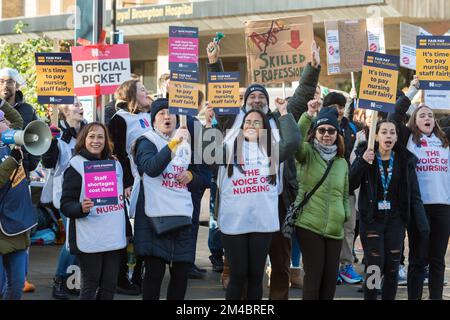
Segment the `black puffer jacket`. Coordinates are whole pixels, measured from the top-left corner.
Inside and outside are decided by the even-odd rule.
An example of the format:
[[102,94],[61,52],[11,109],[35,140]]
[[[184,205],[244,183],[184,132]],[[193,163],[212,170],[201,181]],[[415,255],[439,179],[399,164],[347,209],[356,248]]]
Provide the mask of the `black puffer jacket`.
[[[429,233],[430,229],[421,198],[419,186],[415,169],[417,158],[403,146],[400,144],[396,143],[393,150],[397,153],[400,164],[400,173],[399,182],[402,192],[399,198],[399,210],[406,227],[411,217],[416,222],[418,230],[422,233]],[[367,142],[362,142],[355,151],[357,157],[351,166],[350,171],[350,190],[354,190],[360,187],[358,208],[362,221],[368,224],[372,223],[377,209],[377,190],[379,171],[375,160],[372,165],[366,162],[362,157],[367,148]],[[375,145],[375,151],[379,146]]]

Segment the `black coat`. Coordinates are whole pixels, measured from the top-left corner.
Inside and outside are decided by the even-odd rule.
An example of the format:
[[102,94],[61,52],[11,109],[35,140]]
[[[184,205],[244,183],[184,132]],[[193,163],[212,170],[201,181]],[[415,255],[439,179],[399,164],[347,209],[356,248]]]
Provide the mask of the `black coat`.
[[344,139],[345,151],[345,152],[344,156],[348,163],[350,163],[350,156],[353,150],[355,141],[356,139],[356,134],[358,129],[356,125],[355,124],[351,124],[349,119],[345,117],[341,119],[340,127],[340,131]]
[[[61,204],[61,211],[69,220],[69,245],[71,254],[78,254],[83,253],[77,248],[76,235],[76,228],[75,224],[77,219],[86,217],[89,214],[83,213],[80,198],[82,183],[82,177],[75,169],[69,166],[64,173],[64,177],[62,189]],[[132,237],[132,230],[126,209],[125,211],[124,218],[126,221],[126,237]],[[81,150],[80,155],[89,160],[93,161],[98,159],[85,150]]]
[[115,100],[113,100],[106,105],[105,106],[105,124],[107,127],[109,123],[117,111],[117,110],[115,106]]
[[[406,146],[408,142],[409,138],[411,134],[411,130],[406,126],[407,116],[406,112],[407,112],[411,104],[411,102],[409,98],[405,96],[401,96],[396,102],[395,108],[395,112],[389,115],[389,120],[390,120],[396,123],[399,132],[398,137],[398,142],[404,146]],[[448,124],[444,118],[439,121],[448,140],[450,141],[450,127],[447,126]]]
[[[135,233],[134,238],[134,245],[135,251],[138,256],[154,256],[159,257],[168,263],[175,262],[186,262],[193,263],[194,253],[194,242],[191,226],[159,236],[155,233],[145,212],[145,200],[143,184],[141,183],[137,204],[134,228]],[[159,151],[153,142],[144,137],[140,137],[136,143],[136,154],[134,158],[140,175],[146,174],[152,177],[156,177],[160,175],[171,161],[172,152],[167,145]],[[187,185],[190,192],[201,189],[203,184],[202,178],[193,170],[194,165],[190,165],[189,169],[193,176],[193,180]]]
[[[42,163],[44,167],[49,169],[51,168],[55,168],[58,162],[59,158],[60,151],[58,147],[58,139],[52,139],[51,145],[48,151],[42,155]],[[68,123],[63,120],[59,120],[59,127],[61,131],[61,138],[65,143],[69,143],[72,138],[77,139],[77,132],[74,128],[70,127]],[[86,124],[86,122],[81,122],[80,127],[80,131]]]
[[123,179],[124,189],[132,186],[134,182],[134,178],[132,174],[131,168],[131,164],[126,149],[126,143],[127,125],[125,120],[120,116],[113,116],[108,124],[108,129],[110,136],[112,142],[114,147],[114,154],[118,159],[123,169]]
[[[399,200],[398,209],[406,227],[412,217],[416,223],[418,230],[422,233],[429,233],[430,229],[422,201],[415,168],[417,162],[417,158],[401,144],[396,143],[393,150],[397,153],[400,164],[400,171],[399,184],[402,191]],[[354,190],[360,187],[358,206],[360,218],[364,223],[369,224],[373,222],[375,214],[377,210],[377,193],[378,177],[379,173],[376,161],[372,164],[367,163],[362,157],[367,148],[367,142],[362,142],[355,151],[357,157],[351,166],[349,175],[350,181],[350,190]],[[375,149],[378,149],[376,144]]]

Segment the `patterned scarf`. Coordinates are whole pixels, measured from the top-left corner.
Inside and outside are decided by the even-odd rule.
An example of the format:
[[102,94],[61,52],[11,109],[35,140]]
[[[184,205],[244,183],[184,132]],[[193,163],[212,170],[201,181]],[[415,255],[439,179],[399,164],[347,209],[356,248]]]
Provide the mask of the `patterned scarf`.
[[171,140],[171,136],[173,135],[167,135],[163,133],[159,130],[156,128],[154,128],[155,133],[165,140],[169,142]]
[[337,152],[337,145],[335,145],[327,146],[322,144],[316,139],[314,139],[314,146],[315,148],[319,153],[322,159],[323,159],[327,162],[328,162],[336,156]]

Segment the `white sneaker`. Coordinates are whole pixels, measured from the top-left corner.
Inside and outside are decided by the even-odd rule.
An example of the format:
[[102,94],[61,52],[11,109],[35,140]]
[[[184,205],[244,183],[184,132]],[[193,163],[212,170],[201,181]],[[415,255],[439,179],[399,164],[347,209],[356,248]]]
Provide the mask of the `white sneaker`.
[[407,270],[405,266],[404,265],[400,265],[398,273],[398,285],[405,286],[403,285],[407,285]]

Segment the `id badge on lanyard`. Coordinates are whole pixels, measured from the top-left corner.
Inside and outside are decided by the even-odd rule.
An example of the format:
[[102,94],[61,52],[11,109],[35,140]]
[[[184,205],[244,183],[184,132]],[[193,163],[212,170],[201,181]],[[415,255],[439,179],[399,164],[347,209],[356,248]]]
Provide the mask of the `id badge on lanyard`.
[[385,200],[378,202],[378,210],[391,210],[391,202],[386,200]]
[[391,152],[388,169],[387,170],[387,177],[386,177],[383,166],[380,154],[377,151],[377,157],[380,174],[381,179],[382,183],[383,193],[383,201],[379,201],[378,204],[378,210],[381,211],[386,211],[391,210],[392,206],[390,201],[387,201],[388,190],[390,183],[392,179],[393,172],[394,158],[394,152]]

